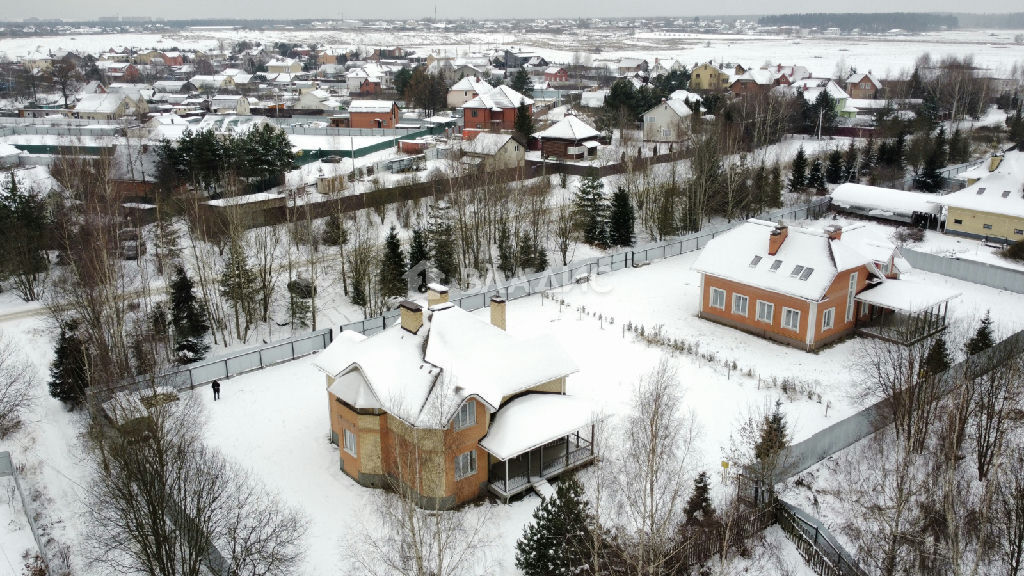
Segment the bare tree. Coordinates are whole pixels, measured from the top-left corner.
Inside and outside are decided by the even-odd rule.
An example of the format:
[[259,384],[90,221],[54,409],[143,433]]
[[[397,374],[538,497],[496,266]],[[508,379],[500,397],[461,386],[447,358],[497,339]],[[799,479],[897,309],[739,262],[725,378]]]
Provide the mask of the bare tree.
[[572,257],[571,251],[575,247],[577,237],[575,220],[573,208],[569,203],[563,203],[558,206],[554,221],[554,231],[556,243],[561,259],[563,266],[567,266]]
[[999,470],[999,477],[993,480],[998,487],[996,525],[998,536],[998,551],[1008,576],[1018,576],[1024,568],[1024,450],[1015,447],[1008,455],[1006,465]]
[[0,330],[0,439],[20,427],[22,412],[32,404],[32,388],[36,383],[31,364],[19,351],[14,343]]
[[69,107],[69,98],[77,92],[81,84],[82,77],[77,67],[73,62],[65,59],[61,59],[53,63],[50,72],[53,83],[63,97],[65,109]]

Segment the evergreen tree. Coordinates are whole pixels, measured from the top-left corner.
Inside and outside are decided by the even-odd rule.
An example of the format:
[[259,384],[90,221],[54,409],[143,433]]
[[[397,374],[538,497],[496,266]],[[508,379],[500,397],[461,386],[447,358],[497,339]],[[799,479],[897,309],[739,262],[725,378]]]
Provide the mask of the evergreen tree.
[[430,251],[433,256],[434,265],[441,276],[440,283],[449,285],[460,276],[460,266],[457,251],[457,241],[455,228],[450,208],[446,202],[442,201],[431,207],[429,230],[428,234]]
[[970,161],[970,140],[965,136],[958,126],[954,131],[949,140],[948,162],[951,164],[960,164]]
[[533,92],[533,85],[528,73],[522,68],[520,68],[513,77],[509,85],[514,90],[525,96],[531,96]]
[[55,356],[50,368],[49,392],[52,397],[73,408],[81,404],[85,398],[85,390],[88,386],[88,376],[84,345],[76,333],[77,326],[73,321],[61,327],[56,347]]
[[628,193],[625,189],[619,188],[612,196],[609,223],[609,241],[612,246],[632,246],[634,242],[635,212]]
[[856,182],[859,180],[858,171],[859,170],[858,163],[858,150],[852,138],[844,158],[843,168],[842,181],[847,182]]
[[527,525],[522,536],[516,543],[516,566],[527,576],[574,576],[591,573],[590,558],[588,543],[590,537],[591,513],[581,483],[572,476],[558,481],[553,498],[544,498],[534,512],[532,521]]
[[608,214],[608,207],[603,190],[603,183],[597,175],[591,175],[582,179],[576,194],[574,212],[577,227],[582,235],[584,242],[597,246],[607,246],[608,242],[607,218]]
[[928,192],[937,192],[941,187],[942,183],[941,170],[946,164],[947,156],[945,132],[945,127],[940,127],[936,136],[932,142],[928,155],[925,159],[922,170],[915,182],[916,186],[922,190]]
[[687,502],[684,510],[685,516],[685,523],[688,525],[697,525],[705,523],[714,517],[715,511],[711,502],[709,484],[709,477],[707,471],[701,471],[696,478],[694,482],[694,488]]
[[498,256],[497,268],[503,273],[506,279],[510,279],[515,275],[517,268],[517,260],[509,226],[507,222],[503,222],[499,229],[497,242]]
[[39,275],[47,270],[47,260],[44,250],[46,243],[47,219],[44,203],[39,197],[22,189],[12,170],[0,190],[0,255],[0,279],[9,276],[13,276],[16,289],[22,299],[29,301],[39,300],[40,295],[38,287]]
[[944,338],[941,335],[934,340],[922,362],[922,369],[924,377],[928,377],[940,374],[948,370],[952,363],[952,360]]
[[812,163],[810,171],[807,180],[807,186],[820,193],[821,193],[827,190],[824,174],[823,166],[820,158],[816,157]]
[[844,170],[843,169],[843,160],[842,153],[837,149],[830,151],[827,159],[827,163],[825,169],[825,180],[830,184],[839,184],[842,180]]
[[228,252],[220,278],[220,290],[222,295],[231,305],[233,312],[236,336],[238,340],[243,340],[251,325],[251,321],[255,314],[257,300],[258,278],[249,263],[241,242],[232,239],[228,246]]
[[332,214],[327,217],[325,222],[323,231],[321,235],[321,240],[324,245],[331,246],[342,246],[348,242],[348,232],[341,218],[338,214]]
[[534,272],[538,272],[548,269],[549,261],[546,248],[542,244],[539,234],[535,233],[531,235],[531,258],[528,264]]
[[409,263],[411,268],[423,261],[429,260],[430,256],[428,239],[426,230],[419,227],[414,227],[412,231],[412,236],[410,244]]
[[526,101],[522,100],[516,110],[513,129],[521,135],[524,139],[528,139],[534,131],[533,119]]
[[875,166],[877,158],[876,153],[876,148],[872,132],[868,134],[868,139],[862,157],[860,167],[860,176],[866,176],[870,174],[871,169]]
[[194,284],[181,265],[176,265],[171,285],[171,325],[173,329],[176,355],[179,363],[184,364],[196,362],[204,357],[209,348],[205,341],[205,337],[210,329],[204,310],[194,292]]
[[793,161],[789,184],[789,187],[792,192],[801,192],[807,185],[807,171],[808,163],[803,146],[801,145],[798,150],[796,155]]
[[994,336],[992,326],[993,323],[988,310],[982,319],[976,332],[968,341],[965,345],[965,349],[968,356],[972,356],[990,348],[994,345]]
[[784,415],[781,411],[781,401],[776,401],[774,409],[770,414],[766,415],[762,421],[759,438],[754,448],[754,456],[758,461],[765,462],[775,459],[787,445],[789,437],[788,426]]
[[754,170],[752,178],[752,188],[751,205],[748,213],[758,214],[767,207],[771,193],[769,176],[767,168],[762,160]]
[[1008,136],[1010,142],[1017,145],[1019,150],[1020,149],[1024,148],[1024,116],[1021,109],[1017,109],[1014,114],[1007,118]]
[[383,259],[380,271],[380,283],[383,297],[405,297],[408,293],[407,281],[405,277],[407,270],[405,256],[396,228],[393,224],[385,240]]
[[770,180],[769,189],[770,193],[767,198],[768,207],[773,208],[778,208],[782,206],[783,202],[782,198],[783,186],[780,164],[776,162],[772,166],[770,174]]

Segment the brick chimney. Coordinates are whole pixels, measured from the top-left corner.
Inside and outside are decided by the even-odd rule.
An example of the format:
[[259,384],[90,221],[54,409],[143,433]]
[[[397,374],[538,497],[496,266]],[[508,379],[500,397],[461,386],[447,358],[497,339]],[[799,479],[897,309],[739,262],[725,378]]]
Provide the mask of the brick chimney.
[[989,169],[988,167],[989,172],[994,172],[1000,165],[1004,157],[1000,154],[998,155],[994,155],[990,158]]
[[418,304],[409,300],[405,300],[399,304],[400,311],[401,325],[403,329],[415,335],[423,325],[423,314],[422,307]]
[[825,227],[825,231],[829,239],[834,240],[840,240],[842,235],[842,227],[837,224],[832,224]]
[[498,295],[490,297],[490,318],[491,324],[503,330],[506,330],[506,300]]
[[449,289],[443,285],[435,283],[428,284],[427,300],[429,309],[439,304],[447,303],[449,300]]
[[786,225],[779,223],[771,232],[769,238],[769,248],[768,253],[773,256],[776,255],[788,235],[788,228]]

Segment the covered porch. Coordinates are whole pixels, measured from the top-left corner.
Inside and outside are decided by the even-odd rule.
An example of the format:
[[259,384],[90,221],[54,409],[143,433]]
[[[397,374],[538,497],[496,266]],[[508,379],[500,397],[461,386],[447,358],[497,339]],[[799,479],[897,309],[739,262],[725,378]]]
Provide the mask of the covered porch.
[[588,464],[596,458],[595,434],[596,424],[591,405],[575,398],[558,394],[531,394],[511,401],[497,413],[493,425],[479,444],[488,454],[488,489],[504,501],[566,471]]
[[901,344],[911,345],[941,332],[947,327],[948,302],[961,294],[943,287],[905,279],[883,281],[857,295],[856,301],[867,310],[857,318],[857,331],[863,335]]

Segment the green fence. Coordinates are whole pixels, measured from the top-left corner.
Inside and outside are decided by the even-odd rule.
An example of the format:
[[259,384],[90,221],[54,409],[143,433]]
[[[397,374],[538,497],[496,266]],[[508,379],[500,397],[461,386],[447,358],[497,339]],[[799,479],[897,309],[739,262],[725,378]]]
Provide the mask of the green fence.
[[338,156],[342,158],[361,158],[370,154],[389,149],[395,146],[396,141],[403,140],[410,140],[433,134],[444,133],[444,127],[436,126],[398,136],[394,136],[386,141],[352,150],[332,150],[328,149],[302,150],[297,153],[295,160],[296,164],[300,166],[308,164],[329,156]]

